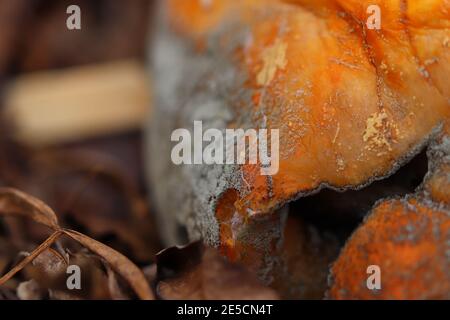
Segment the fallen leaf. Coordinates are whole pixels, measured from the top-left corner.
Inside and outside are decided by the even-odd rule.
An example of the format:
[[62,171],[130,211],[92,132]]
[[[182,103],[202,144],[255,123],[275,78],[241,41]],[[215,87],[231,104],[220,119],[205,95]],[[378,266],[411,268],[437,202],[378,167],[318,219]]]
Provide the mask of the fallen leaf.
[[75,240],[91,251],[103,258],[111,267],[116,272],[126,280],[140,298],[146,300],[152,300],[154,297],[142,271],[133,264],[130,260],[120,253],[113,249],[101,243],[78,232],[71,230],[62,230],[66,235]]
[[4,284],[27,265],[37,258],[41,253],[45,251],[63,234],[76,241],[100,257],[116,272],[124,278],[140,299],[153,299],[153,294],[141,270],[134,265],[130,260],[115,250],[91,238],[73,230],[62,229],[58,224],[58,220],[53,210],[37,199],[29,195],[17,190],[9,188],[0,188],[0,215],[7,215],[24,216],[29,218],[36,222],[47,226],[54,231],[46,240],[15,266],[6,274],[0,278],[0,286]]
[[41,201],[25,193],[15,189],[2,187],[0,190],[0,215],[7,215],[24,216],[29,218],[40,224],[42,224],[54,230],[59,229],[58,219],[52,209]]
[[131,296],[127,294],[123,289],[120,283],[120,281],[113,270],[108,266],[106,266],[108,280],[107,281],[110,294],[112,299],[115,300],[129,300]]

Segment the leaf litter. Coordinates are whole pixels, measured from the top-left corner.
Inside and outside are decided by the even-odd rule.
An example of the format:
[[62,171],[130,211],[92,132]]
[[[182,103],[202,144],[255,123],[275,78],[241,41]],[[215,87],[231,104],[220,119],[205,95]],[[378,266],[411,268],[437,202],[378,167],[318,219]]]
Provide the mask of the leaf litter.
[[25,216],[37,223],[42,224],[49,228],[52,232],[50,236],[8,272],[0,278],[0,286],[4,284],[27,265],[37,258],[42,253],[50,248],[60,237],[64,235],[74,240],[100,257],[116,272],[126,280],[139,298],[144,299],[153,299],[153,294],[147,281],[141,270],[127,258],[115,250],[79,232],[60,227],[55,213],[47,206],[39,200],[18,190],[10,188],[0,188],[0,215],[10,215]]

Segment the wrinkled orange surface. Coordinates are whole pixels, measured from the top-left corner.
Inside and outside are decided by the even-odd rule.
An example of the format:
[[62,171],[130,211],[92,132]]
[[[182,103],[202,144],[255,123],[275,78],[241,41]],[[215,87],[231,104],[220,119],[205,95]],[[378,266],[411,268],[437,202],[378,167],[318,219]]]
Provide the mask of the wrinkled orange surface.
[[[426,177],[422,188],[414,195],[401,200],[388,200],[380,203],[362,225],[348,241],[331,270],[333,281],[329,294],[331,298],[342,299],[450,299],[450,210],[450,168],[449,161],[450,149],[448,145],[450,134],[450,121],[446,122],[440,135],[435,138],[429,152],[430,171]],[[378,291],[368,290],[366,282],[369,276],[365,271],[370,264],[380,266],[382,288]]]
[[[447,212],[438,209],[434,209],[414,198],[407,200],[397,200],[385,201],[378,206],[364,224],[356,231],[342,251],[340,256],[331,269],[333,283],[329,292],[330,298],[335,299],[450,299],[450,262],[448,258],[448,243],[450,239],[450,218]],[[379,266],[381,271],[381,291],[369,290],[366,282],[369,276],[366,269],[373,264]]]
[[[443,0],[369,0],[308,0],[242,0],[236,1],[168,0],[167,5],[172,28],[191,41],[205,43],[214,34],[219,34],[223,48],[213,48],[212,54],[219,55],[230,50],[221,50],[235,44],[234,56],[227,57],[235,63],[237,70],[248,77],[247,86],[253,97],[243,110],[236,107],[238,113],[250,113],[253,127],[280,129],[281,151],[280,172],[272,177],[261,176],[258,169],[251,166],[243,166],[243,177],[251,188],[240,189],[240,199],[234,204],[240,212],[265,213],[302,193],[316,189],[325,184],[339,188],[359,186],[388,174],[398,162],[425,140],[434,128],[450,115],[450,83],[447,78],[450,70],[450,2]],[[366,10],[370,4],[378,4],[381,9],[381,30],[367,30],[365,23],[368,17]],[[248,33],[244,40],[235,40],[240,31]],[[240,125],[238,118],[232,126]],[[236,101],[236,106],[241,106],[242,101]]]
[[[450,138],[450,118],[444,126],[441,134],[436,140],[437,148],[442,150],[437,154],[433,155],[431,171],[428,177],[424,183],[425,190],[427,194],[434,202],[441,203],[447,206],[450,206]],[[448,144],[447,148],[444,144]]]
[[444,203],[449,206],[450,206],[450,164],[442,164],[437,170],[437,174],[433,176],[430,180],[426,182],[427,189],[430,193],[431,198],[435,201]]

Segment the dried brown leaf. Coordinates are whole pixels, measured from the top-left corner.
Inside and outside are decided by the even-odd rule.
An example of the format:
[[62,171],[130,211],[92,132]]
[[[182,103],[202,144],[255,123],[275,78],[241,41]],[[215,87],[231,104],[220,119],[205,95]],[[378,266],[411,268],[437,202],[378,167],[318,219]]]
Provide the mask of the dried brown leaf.
[[134,265],[130,260],[115,250],[89,237],[73,230],[61,229],[56,216],[52,209],[39,200],[29,195],[17,190],[9,188],[0,188],[0,215],[7,215],[24,216],[29,218],[38,223],[45,225],[54,230],[53,234],[0,279],[0,286],[9,280],[18,272],[34,260],[43,252],[47,250],[62,234],[66,235],[99,256],[116,272],[124,278],[140,299],[153,299],[153,294],[145,277],[141,270]]
[[0,215],[7,215],[24,216],[29,218],[40,224],[44,225],[54,230],[60,229],[56,215],[51,208],[41,201],[21,191],[11,188],[2,188],[0,190]]
[[130,295],[129,295],[124,291],[116,274],[108,265],[106,269],[107,271],[107,278],[108,278],[107,282],[110,295],[113,300],[128,300],[130,299]]
[[146,280],[141,270],[134,265],[130,260],[120,253],[113,249],[87,236],[72,230],[62,230],[66,235],[75,240],[91,251],[104,259],[112,269],[125,279],[140,298],[146,300],[152,300],[154,297],[149,285]]

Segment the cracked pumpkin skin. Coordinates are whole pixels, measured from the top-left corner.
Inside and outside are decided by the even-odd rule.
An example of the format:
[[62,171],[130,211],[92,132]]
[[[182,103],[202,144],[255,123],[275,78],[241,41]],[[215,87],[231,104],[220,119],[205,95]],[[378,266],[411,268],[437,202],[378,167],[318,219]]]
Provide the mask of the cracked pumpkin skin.
[[[191,46],[197,55],[210,56],[230,61],[238,76],[245,78],[244,87],[236,82],[235,92],[245,91],[247,99],[238,95],[226,101],[234,112],[233,118],[228,124],[229,128],[264,128],[280,130],[280,170],[273,177],[261,176],[259,166],[245,165],[240,167],[238,188],[225,191],[215,204],[216,218],[220,227],[219,245],[224,253],[233,260],[240,260],[259,271],[267,257],[278,254],[280,235],[266,230],[283,229],[284,225],[274,212],[288,202],[327,187],[341,190],[361,188],[375,180],[387,177],[416,154],[428,142],[431,135],[450,115],[450,85],[447,79],[450,72],[450,3],[445,0],[412,1],[300,0],[247,0],[235,1],[167,0],[165,4],[170,28]],[[368,30],[365,25],[368,15],[365,9],[374,3],[381,7],[381,30]],[[249,240],[253,235],[258,241]],[[258,230],[265,234],[255,235]],[[449,197],[446,192],[440,197]]]

